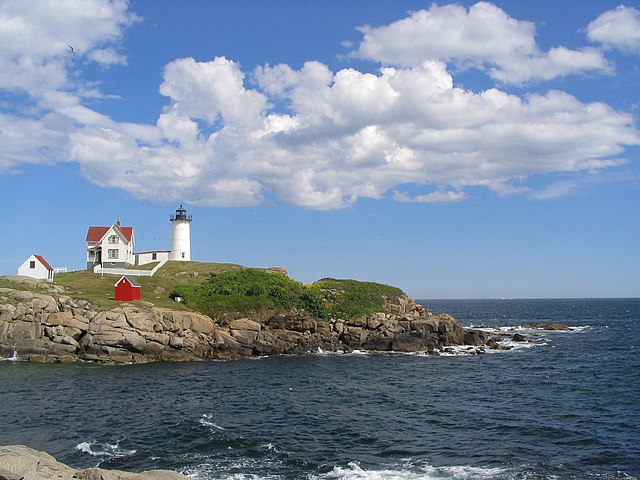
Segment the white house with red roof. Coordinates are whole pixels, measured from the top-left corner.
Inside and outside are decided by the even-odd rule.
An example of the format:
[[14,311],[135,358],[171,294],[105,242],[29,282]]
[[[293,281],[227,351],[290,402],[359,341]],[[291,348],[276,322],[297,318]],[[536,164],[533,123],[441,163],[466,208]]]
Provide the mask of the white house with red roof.
[[93,226],[89,227],[86,238],[87,248],[87,269],[93,269],[97,264],[103,267],[116,268],[123,268],[134,264],[134,253],[133,253],[135,241],[133,227],[120,226],[120,219],[116,223],[109,227],[103,227]]
[[54,275],[54,269],[42,256],[33,254],[18,268],[18,275],[26,276],[37,279],[41,279],[49,281],[53,281]]

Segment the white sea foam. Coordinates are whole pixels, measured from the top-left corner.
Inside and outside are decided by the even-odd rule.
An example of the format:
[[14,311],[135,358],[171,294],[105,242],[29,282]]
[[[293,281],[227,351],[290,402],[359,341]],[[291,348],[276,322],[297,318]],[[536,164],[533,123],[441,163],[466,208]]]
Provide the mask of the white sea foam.
[[275,453],[280,453],[280,451],[276,448],[275,444],[271,443],[268,443],[260,446],[262,447],[260,448],[264,448]]
[[17,349],[14,349],[14,351],[11,357],[1,358],[0,357],[0,361],[19,361],[20,359],[18,355]]
[[[499,344],[510,350],[516,350],[527,349],[542,346],[548,345],[548,342],[521,342],[509,340],[502,340]],[[495,350],[487,349],[487,352],[498,352],[501,350]]]
[[346,467],[336,467],[331,471],[325,474],[309,476],[309,480],[424,480],[445,480],[498,479],[504,474],[505,470],[497,468],[486,468],[467,466],[455,466],[435,467],[428,465],[420,467],[407,468],[407,466],[389,467],[385,469],[363,469],[356,463],[351,463]]
[[92,456],[106,457],[111,458],[119,458],[131,456],[135,454],[138,451],[134,449],[126,449],[119,446],[117,442],[113,444],[92,441],[88,442],[82,442],[76,445],[75,449],[82,452],[87,453]]
[[226,429],[225,428],[219,425],[218,425],[212,421],[213,416],[210,414],[203,414],[199,421],[200,424],[204,426],[211,427],[218,430],[222,431]]
[[439,352],[441,356],[465,356],[476,355],[486,353],[488,349],[483,346],[457,345],[447,346],[443,350]]
[[268,460],[260,460],[247,458],[243,458],[236,461],[217,461],[206,456],[196,456],[205,462],[181,469],[180,473],[197,480],[281,480],[282,476],[269,474],[247,473],[252,471],[261,470],[270,463]]
[[549,334],[577,333],[588,331],[593,329],[594,327],[589,325],[577,326],[569,326],[569,330],[550,330],[539,328],[524,327],[524,325],[508,326],[493,326],[481,325],[477,326],[471,325],[469,328],[489,333],[493,333],[497,335],[504,335],[518,333],[525,333],[543,335]]

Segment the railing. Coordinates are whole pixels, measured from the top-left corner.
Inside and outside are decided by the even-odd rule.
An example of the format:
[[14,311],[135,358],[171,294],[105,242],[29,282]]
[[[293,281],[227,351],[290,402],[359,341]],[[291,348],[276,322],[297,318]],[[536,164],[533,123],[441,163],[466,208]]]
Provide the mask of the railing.
[[159,268],[161,268],[168,260],[163,260],[151,270],[139,270],[120,268],[104,268],[100,265],[96,265],[93,270],[94,273],[101,274],[121,275],[138,276],[153,276]]

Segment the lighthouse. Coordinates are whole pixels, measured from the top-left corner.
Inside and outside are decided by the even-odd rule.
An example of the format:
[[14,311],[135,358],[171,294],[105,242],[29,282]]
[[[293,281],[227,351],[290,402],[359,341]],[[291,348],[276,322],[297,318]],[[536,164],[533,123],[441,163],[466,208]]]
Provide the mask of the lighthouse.
[[190,250],[190,224],[192,220],[192,216],[188,214],[181,204],[175,214],[171,214],[170,219],[172,226],[172,245],[169,260],[182,261],[191,261]]

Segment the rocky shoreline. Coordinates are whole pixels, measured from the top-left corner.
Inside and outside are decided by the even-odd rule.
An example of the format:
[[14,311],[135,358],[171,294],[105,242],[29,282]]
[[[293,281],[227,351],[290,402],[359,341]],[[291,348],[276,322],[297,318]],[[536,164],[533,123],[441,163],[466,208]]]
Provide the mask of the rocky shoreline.
[[160,308],[141,302],[129,303],[103,312],[85,301],[71,298],[58,286],[43,282],[36,287],[49,289],[45,292],[0,287],[0,356],[9,357],[16,354],[19,359],[37,362],[69,362],[80,360],[110,363],[143,363],[165,361],[188,361],[208,359],[237,359],[261,356],[289,354],[298,355],[322,352],[350,352],[354,350],[439,353],[452,346],[467,346],[500,349],[500,339],[482,330],[464,328],[448,314],[434,315],[408,297],[403,297],[387,308],[390,313],[381,313],[349,319],[333,319],[327,322],[319,322],[299,315],[268,312],[237,318],[212,318],[198,313]]
[[188,480],[186,476],[174,471],[162,470],[152,470],[139,473],[135,473],[116,470],[108,470],[100,468],[76,469],[57,461],[54,457],[46,453],[21,445],[0,446],[0,480],[45,480],[49,479],[62,480]]

